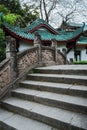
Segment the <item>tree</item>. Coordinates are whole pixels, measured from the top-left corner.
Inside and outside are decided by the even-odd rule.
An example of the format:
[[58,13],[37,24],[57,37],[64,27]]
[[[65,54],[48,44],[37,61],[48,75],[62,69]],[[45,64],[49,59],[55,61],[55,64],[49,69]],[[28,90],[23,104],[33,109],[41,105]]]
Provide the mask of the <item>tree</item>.
[[1,4],[0,7],[0,12],[4,12],[2,13],[6,14],[10,13],[10,10],[7,8],[6,8],[4,4]]
[[76,10],[76,4],[77,1],[74,2],[76,3],[71,2],[72,1],[67,1],[66,3],[66,7],[65,4],[62,2],[61,1],[60,8],[61,6],[61,11],[59,12],[60,11],[56,11],[58,15],[62,18],[61,27],[61,29],[65,29],[67,26],[67,21],[68,23],[70,19],[71,20],[74,16],[74,14]]
[[24,23],[23,23],[25,27],[26,25],[32,23],[34,21],[38,18],[39,18],[39,14],[37,10],[34,5],[28,6],[27,4],[23,4],[23,11],[22,9],[23,16],[22,14],[24,21]]
[[5,21],[11,25],[16,25],[14,24],[19,25],[20,25],[19,20],[20,18],[21,20],[21,16],[20,15],[12,14],[14,13],[10,13],[6,15],[4,15],[4,19],[7,20]]
[[20,10],[22,10],[21,5],[19,0],[0,0],[0,4],[6,5],[5,6],[6,8],[12,12],[10,13],[14,13],[22,15],[22,11]]
[[[79,20],[82,22],[87,21],[86,18],[87,20],[87,14],[86,16],[87,12],[86,14],[87,10],[87,6],[86,2],[87,4],[86,0],[80,0],[82,1],[78,0],[31,0],[33,1],[30,0],[26,1],[26,3],[27,4],[35,4],[36,7],[38,7],[39,13],[41,18],[52,24],[56,25],[57,27],[60,23],[65,22],[72,21],[76,21],[78,17],[78,21]],[[25,3],[25,0],[19,0],[23,3],[24,1]],[[82,20],[81,18],[82,16]],[[84,19],[83,18],[84,16]]]
[[[4,5],[5,8],[9,10],[11,14],[6,16],[6,20],[10,22],[8,23],[12,23],[13,24],[14,23],[14,19],[16,17],[17,17],[17,21],[15,22],[17,25],[20,24],[20,26],[24,27],[25,26],[29,23],[33,22],[34,21],[38,18],[39,18],[39,12],[38,14],[36,7],[34,5],[30,5],[28,6],[27,4],[23,4],[21,7],[20,0],[0,0],[0,3]],[[13,22],[13,23],[11,22],[12,20],[9,19],[10,18],[13,19]],[[15,17],[13,17],[13,14],[15,14]],[[6,12],[4,10],[1,12]],[[11,17],[12,15],[12,18]]]
[[[20,16],[15,14],[10,13],[10,10],[6,7],[4,6],[6,5],[0,5],[0,12],[3,12],[3,16],[4,18],[9,24],[14,25],[17,20]],[[2,28],[1,19],[0,20],[0,62],[5,59],[6,55],[6,51],[5,53],[6,47],[5,34]]]
[[[27,2],[33,4],[35,4],[35,5],[38,9],[40,14],[41,19],[43,19],[47,21],[48,23],[50,20],[49,21],[52,10],[56,7],[56,5],[59,0],[32,0],[32,3],[29,1]],[[24,0],[20,1],[23,2],[23,1]],[[36,3],[37,3],[38,4],[36,4]]]
[[0,63],[4,58],[5,60],[6,55],[5,52],[6,48],[5,50],[6,44],[5,39],[5,35],[2,29],[0,29]]

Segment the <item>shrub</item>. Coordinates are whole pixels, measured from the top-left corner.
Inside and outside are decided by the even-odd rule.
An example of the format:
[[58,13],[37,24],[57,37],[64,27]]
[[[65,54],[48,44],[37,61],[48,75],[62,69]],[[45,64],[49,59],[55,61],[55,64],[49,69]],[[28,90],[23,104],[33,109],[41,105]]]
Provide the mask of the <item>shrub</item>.
[[2,29],[0,29],[0,62],[6,58],[6,48],[5,35]]
[[87,61],[74,61],[74,64],[87,64]]

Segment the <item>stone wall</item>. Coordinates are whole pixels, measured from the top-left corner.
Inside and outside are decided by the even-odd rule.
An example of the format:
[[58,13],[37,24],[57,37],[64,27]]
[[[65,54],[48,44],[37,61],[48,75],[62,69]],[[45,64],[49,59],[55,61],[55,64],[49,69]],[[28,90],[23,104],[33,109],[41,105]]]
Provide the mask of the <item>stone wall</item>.
[[20,74],[24,72],[22,71],[24,71],[31,66],[35,64],[39,63],[39,57],[38,52],[39,48],[37,47],[31,47],[33,48],[29,48],[29,49],[22,52],[18,54],[18,60],[17,58],[18,64],[19,75]]
[[[27,71],[28,71],[28,68],[38,64],[39,62],[38,58],[39,60],[38,49],[40,48],[36,47],[33,47],[20,53],[18,53],[17,57],[17,61],[14,62],[17,62],[17,68],[18,66],[17,71],[17,75],[15,69],[12,68],[14,64],[13,65],[13,60],[11,60],[12,58],[11,59],[7,59],[1,63],[0,64],[0,94],[4,91],[5,91],[7,85],[13,82],[13,80],[17,80],[15,79],[21,76],[19,75],[21,75]],[[17,77],[12,77],[15,75]]]
[[54,48],[50,47],[41,47],[41,53],[42,63],[47,65],[48,64],[52,65],[53,63],[54,65],[55,59],[54,50],[55,52]]
[[68,62],[66,54],[62,52],[58,51],[57,52],[57,64],[69,64],[69,62]]
[[44,65],[53,65],[57,64],[55,65],[62,64],[68,64],[67,57],[66,59],[66,54],[65,50],[61,52],[55,49],[57,48],[53,47],[41,47],[41,51],[42,63],[44,63]]
[[5,88],[11,81],[11,72],[10,61],[6,59],[6,60],[3,61],[0,65],[0,93],[5,90]]

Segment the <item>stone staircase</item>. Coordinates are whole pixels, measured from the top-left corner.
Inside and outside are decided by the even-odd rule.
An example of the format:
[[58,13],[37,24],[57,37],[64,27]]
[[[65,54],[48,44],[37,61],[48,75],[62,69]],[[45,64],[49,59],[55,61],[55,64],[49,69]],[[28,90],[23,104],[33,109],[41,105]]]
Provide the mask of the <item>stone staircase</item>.
[[34,69],[34,73],[30,74],[28,74],[26,80],[20,82],[19,87],[11,91],[11,96],[5,99],[1,102],[0,115],[0,130],[87,130],[87,66],[85,65],[58,65],[60,66],[55,66],[41,67]]

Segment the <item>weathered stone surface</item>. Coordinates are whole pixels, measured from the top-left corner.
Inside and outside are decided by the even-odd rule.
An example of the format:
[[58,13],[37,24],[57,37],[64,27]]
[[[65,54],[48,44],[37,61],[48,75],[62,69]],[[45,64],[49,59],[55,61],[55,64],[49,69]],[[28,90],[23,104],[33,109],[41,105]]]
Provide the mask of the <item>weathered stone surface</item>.
[[0,121],[2,121],[3,122],[0,130],[2,130],[4,128],[6,130],[10,129],[11,130],[59,130],[43,123],[30,119],[26,117],[20,116],[22,115],[15,114],[11,112],[9,112],[5,110],[0,109]]
[[[26,125],[25,130],[29,129],[40,129],[40,126],[42,126],[42,129],[53,130],[87,130],[87,74],[83,74],[85,73],[87,69],[87,65],[81,66],[82,65],[75,66],[77,65],[59,65],[57,66],[39,67],[39,68],[35,70],[41,70],[41,68],[43,72],[42,74],[38,73],[28,74],[29,78],[29,80],[27,79],[23,81],[19,84],[19,88],[14,89],[16,90],[11,90],[11,96],[5,99],[1,102],[1,106],[5,109],[3,110],[0,109],[1,114],[0,115],[0,126],[2,129],[7,127],[8,124],[9,129],[15,130],[15,128],[19,130],[20,129],[21,130],[25,128],[21,125],[23,127],[19,127],[18,123],[23,123],[24,120],[24,125]],[[29,119],[33,120],[34,119],[36,123],[35,122],[35,127],[32,127],[32,123],[34,123],[34,122],[30,123],[31,122]],[[80,73],[75,72],[77,69],[81,72],[81,76]],[[48,74],[44,72],[48,69]],[[69,70],[69,74],[64,71]],[[61,73],[62,69],[63,69],[63,72]],[[10,113],[11,110],[13,114]],[[85,85],[80,85],[80,84],[84,84]],[[49,72],[51,70],[52,70],[50,73]],[[61,71],[59,71],[57,70],[61,70]]]
[[3,67],[1,71],[0,72],[0,92],[4,91],[4,89],[6,86],[7,85],[11,82],[11,70],[9,62],[4,66],[2,64]]
[[[30,66],[31,66],[36,63],[38,63],[38,49],[36,48],[37,49],[32,50],[34,49],[30,49],[33,51],[27,51],[24,53],[25,54],[19,57],[18,58],[18,65],[19,73],[21,73]],[[20,55],[21,55],[21,54],[20,53]]]
[[16,46],[16,42],[14,38],[8,37],[7,40],[7,50],[6,52],[7,58],[9,61],[9,62],[5,64],[4,62],[2,66],[2,62],[0,65],[1,69],[0,70],[0,92],[2,92],[2,88],[4,91],[5,86],[6,86],[10,83],[14,81],[21,75],[30,67],[31,67],[36,64],[38,65],[42,64],[40,65],[50,65],[61,64],[65,64],[66,58],[63,54],[64,53],[57,52],[56,48],[54,47],[37,46],[35,46],[29,49],[25,50],[24,51],[17,54]]
[[25,100],[23,100],[16,98],[8,98],[10,99],[6,99],[3,103],[3,106],[9,110],[16,112],[22,115],[23,116],[31,117],[32,119],[36,119],[43,122],[48,124],[59,129],[64,130],[69,130],[73,129],[80,130],[86,130],[87,128],[87,116],[85,114],[73,112],[71,111],[69,111],[62,109],[54,107],[51,107],[47,105],[44,105],[37,103]]

